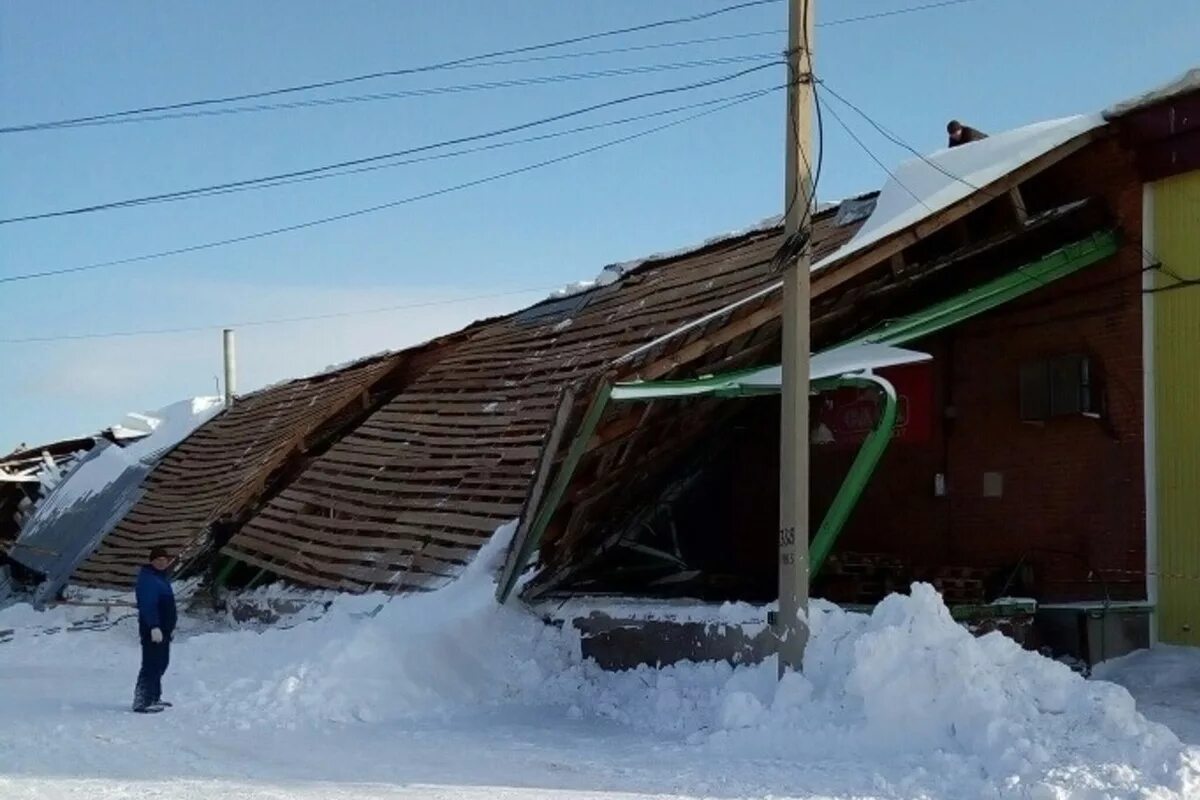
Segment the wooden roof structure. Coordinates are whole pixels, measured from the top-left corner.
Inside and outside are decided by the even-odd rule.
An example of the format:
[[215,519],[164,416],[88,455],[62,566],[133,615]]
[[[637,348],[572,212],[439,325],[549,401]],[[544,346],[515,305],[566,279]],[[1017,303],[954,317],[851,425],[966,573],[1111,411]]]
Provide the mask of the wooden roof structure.
[[[1086,240],[1109,226],[1111,214],[1073,164],[1072,155],[1103,161],[1115,151],[1105,129],[1087,131],[1019,165],[990,185],[975,187],[967,196],[865,249],[845,257],[835,254],[812,277],[812,337],[815,350],[842,342],[892,318],[916,312],[934,300],[964,291],[1007,268],[1040,258],[1071,242]],[[663,475],[695,454],[694,443],[702,436],[711,436],[743,408],[739,403],[706,398],[685,401],[606,404],[593,392],[576,399],[571,419],[584,419],[586,405],[602,408],[586,443],[566,437],[544,459],[548,475],[531,493],[501,585],[502,596],[526,558],[537,552],[538,573],[525,587],[523,595],[533,599],[562,587],[606,553],[644,508],[656,502]],[[782,299],[782,282],[772,282],[750,297],[700,317],[615,361],[605,378],[607,384],[630,380],[680,380],[752,366],[766,352],[777,358],[777,347],[745,348],[747,336],[777,343]],[[819,244],[812,262],[822,260]]]
[[160,462],[146,479],[143,496],[76,572],[73,581],[88,585],[128,587],[151,546],[162,546],[179,555],[182,562],[191,561],[205,546],[208,526],[223,515],[241,519],[281,481],[286,481],[289,469],[369,410],[383,392],[413,366],[412,353],[377,356],[324,374],[288,382],[238,398],[232,406],[196,430]]
[[[688,322],[740,301],[760,324],[778,315],[761,291],[776,280],[770,264],[782,240],[782,227],[774,226],[715,242],[685,254],[650,260],[628,271],[618,282],[569,297],[547,301],[517,314],[474,327],[460,343],[305,469],[233,535],[223,554],[305,586],[356,591],[374,588],[396,591],[435,589],[454,576],[499,526],[521,515],[533,484],[539,458],[554,435],[583,413],[563,397],[566,386],[591,386],[625,355]],[[720,348],[728,364],[756,362],[778,345],[772,326],[759,324],[725,340]],[[817,254],[830,253],[852,237],[862,218],[840,225],[836,208],[814,217]],[[587,397],[581,388],[569,396]]]
[[[551,514],[541,555],[552,560],[584,529],[632,480],[681,455],[730,413],[717,402],[697,400],[685,414],[659,403],[605,412],[582,444],[577,437],[601,387],[619,380],[681,378],[766,364],[778,358],[781,282],[773,262],[784,238],[781,226],[767,226],[625,269],[617,282],[544,302],[507,317],[485,321],[429,345],[249,396],[185,440],[148,478],[146,495],[76,575],[83,582],[126,585],[149,545],[162,544],[194,560],[214,552],[262,573],[309,587],[353,591],[433,590],[453,578],[500,525],[519,518],[524,529],[537,514]],[[904,311],[912,287],[941,274],[947,291],[970,276],[960,267],[1005,253],[1046,252],[1046,242],[1061,242],[1065,230],[1086,233],[1097,230],[1096,208],[1042,180],[1043,173],[1106,134],[1092,130],[1022,164],[1004,176],[860,252],[836,257],[861,226],[865,215],[852,212],[875,199],[866,195],[813,216],[812,259],[834,264],[812,276],[814,343],[836,341],[874,315]],[[574,449],[581,449],[567,494],[544,506],[546,490],[562,472]],[[230,539],[213,543],[207,529],[222,515],[234,518]]]
[[[680,414],[678,406],[651,403],[636,409],[607,409],[584,444],[576,441],[601,386],[620,380],[691,376],[763,364],[779,358],[780,279],[772,262],[783,241],[782,227],[771,226],[714,242],[690,252],[650,260],[625,273],[619,281],[570,297],[553,300],[465,331],[452,352],[445,353],[279,491],[235,533],[221,553],[258,570],[304,586],[351,591],[417,591],[435,589],[453,578],[500,525],[520,518],[519,537],[543,508],[547,492],[577,446],[584,450],[566,497],[555,499],[543,546],[543,561],[580,532],[642,475],[677,458],[731,414],[730,404],[700,400]],[[998,254],[1043,253],[1068,230],[1083,235],[1097,229],[1096,209],[1038,185],[1038,176],[1099,136],[1091,131],[1018,168],[984,191],[972,194],[921,223],[919,236],[905,230],[838,266],[814,274],[814,338],[819,344],[856,329],[871,315],[903,309],[908,288],[944,272],[948,291],[964,274],[951,268]],[[870,194],[813,216],[813,261],[829,257],[851,240],[866,214],[843,214],[874,200]],[[986,236],[970,227],[967,218],[988,220]]]
[[0,456],[0,554],[6,553],[18,536],[29,505],[41,497],[42,486],[37,476],[38,471],[51,466],[65,472],[77,459],[78,454],[91,450],[96,444],[96,437],[81,437],[46,444],[36,447],[21,447],[4,456]]

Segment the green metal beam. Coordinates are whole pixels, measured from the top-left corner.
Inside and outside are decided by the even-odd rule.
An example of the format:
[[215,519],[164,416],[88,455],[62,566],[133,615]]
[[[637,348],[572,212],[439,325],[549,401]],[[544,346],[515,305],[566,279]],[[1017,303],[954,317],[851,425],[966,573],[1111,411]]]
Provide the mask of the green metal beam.
[[825,390],[847,387],[871,388],[879,391],[883,402],[883,409],[880,418],[861,446],[848,472],[824,517],[810,546],[809,560],[810,576],[815,577],[833,548],[894,434],[897,416],[898,402],[895,388],[887,380],[875,375],[865,375],[821,381],[815,388]]
[[231,557],[226,557],[225,563],[216,576],[214,582],[215,588],[220,589],[224,587],[231,574],[239,562]]
[[1115,254],[1118,247],[1117,235],[1112,231],[1105,231],[1065,246],[1032,263],[1023,266],[954,297],[929,307],[909,316],[894,320],[848,343],[875,343],[899,345],[930,335],[1004,304]]
[[[1115,254],[1119,245],[1114,231],[1104,231],[1065,246],[1041,258],[965,292],[908,316],[890,321],[859,337],[840,343],[836,347],[867,343],[901,345],[932,334],[995,308]],[[708,395],[723,397],[747,397],[778,393],[776,389],[759,386],[743,386],[738,383],[740,379],[760,371],[760,367],[686,380],[634,382],[616,385],[614,400],[629,401]]]
[[496,595],[501,604],[507,601],[529,560],[540,544],[541,539],[565,493],[590,440],[609,401],[612,387],[606,382],[601,385],[586,412],[579,431],[574,439],[549,491],[537,510],[532,526],[516,557],[516,567]]

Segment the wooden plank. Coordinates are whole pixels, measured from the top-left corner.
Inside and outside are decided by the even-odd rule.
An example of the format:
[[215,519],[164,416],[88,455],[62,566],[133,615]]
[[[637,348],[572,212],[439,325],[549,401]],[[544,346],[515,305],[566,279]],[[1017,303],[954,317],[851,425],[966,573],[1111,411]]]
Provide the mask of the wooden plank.
[[459,474],[448,474],[439,479],[431,479],[424,482],[419,481],[420,473],[401,481],[393,480],[369,479],[323,472],[319,482],[310,478],[303,482],[295,482],[275,496],[280,501],[296,502],[302,499],[314,502],[328,493],[351,499],[360,499],[393,495],[413,495],[445,497],[494,498],[502,500],[523,499],[528,481],[509,481],[507,487],[497,487],[485,481],[482,485],[464,485],[456,479]]
[[684,364],[699,358],[710,350],[778,317],[781,308],[782,298],[780,293],[776,292],[769,296],[774,298],[761,307],[737,321],[724,326],[655,361],[622,374],[621,380],[639,379],[644,380],[655,380]]
[[353,582],[343,579],[333,579],[318,575],[309,573],[283,565],[277,564],[270,560],[253,553],[246,552],[232,547],[228,552],[230,556],[251,566],[267,570],[286,579],[292,580],[301,584],[321,589],[359,593],[366,590],[367,586],[361,583]]
[[[418,555],[412,557],[411,564],[390,563],[387,567],[372,566],[342,559],[314,559],[302,553],[292,553],[286,548],[282,548],[258,540],[255,549],[248,552],[280,559],[281,563],[275,565],[271,570],[280,574],[286,568],[301,581],[307,580],[310,575],[345,578],[368,586],[379,584],[401,589],[407,582],[417,586],[425,579],[421,576],[432,576],[443,581],[456,577],[458,565]],[[242,546],[228,548],[231,556],[238,557],[247,551]],[[420,565],[420,570],[411,568]]]
[[[247,526],[259,524],[266,525],[270,519],[276,530],[303,538],[316,536],[318,531],[358,531],[383,533],[400,536],[427,536],[465,543],[472,543],[484,540],[505,520],[501,518],[493,519],[472,518],[474,522],[457,524],[443,518],[457,515],[441,515],[429,512],[409,512],[389,522],[360,519],[331,518],[313,514],[287,514],[285,519],[272,519],[272,515],[266,513],[256,516]],[[455,531],[442,529],[442,525]]]
[[376,493],[358,492],[342,489],[336,492],[336,497],[326,493],[317,494],[294,487],[286,497],[280,497],[280,506],[286,500],[288,505],[306,505],[329,509],[368,518],[386,520],[393,519],[398,509],[428,506],[449,508],[457,512],[485,515],[491,517],[513,518],[520,510],[520,502],[451,500],[445,495],[431,497],[427,495],[438,493],[428,491],[404,496],[391,491]]
[[518,526],[509,545],[498,584],[498,598],[503,598],[519,572],[525,565],[519,562],[537,510],[542,501],[546,486],[575,404],[576,396],[571,387],[566,387],[563,392],[545,444],[541,449],[534,472],[534,478],[520,512]]
[[1008,196],[1013,213],[1015,222],[1017,226],[1023,228],[1028,222],[1028,214],[1025,202],[1019,186],[1014,186],[1008,190]]
[[[341,534],[328,534],[320,542],[290,538],[263,528],[256,528],[239,537],[235,547],[243,549],[254,549],[259,543],[285,549],[294,549],[297,557],[321,556],[336,561],[373,561],[382,556],[392,559],[405,554],[422,554],[443,562],[465,564],[474,556],[480,547],[447,546],[433,542],[382,537],[358,537]],[[285,562],[292,562],[295,558],[289,557]]]

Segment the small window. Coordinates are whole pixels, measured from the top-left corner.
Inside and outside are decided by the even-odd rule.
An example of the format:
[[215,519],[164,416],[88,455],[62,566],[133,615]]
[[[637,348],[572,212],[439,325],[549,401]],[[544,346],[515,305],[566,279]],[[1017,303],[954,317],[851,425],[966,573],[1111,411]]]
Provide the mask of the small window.
[[1079,355],[1066,355],[1023,364],[1020,373],[1020,407],[1021,419],[1025,421],[1041,421],[1054,417],[1093,414],[1098,411],[1092,378],[1090,358]]

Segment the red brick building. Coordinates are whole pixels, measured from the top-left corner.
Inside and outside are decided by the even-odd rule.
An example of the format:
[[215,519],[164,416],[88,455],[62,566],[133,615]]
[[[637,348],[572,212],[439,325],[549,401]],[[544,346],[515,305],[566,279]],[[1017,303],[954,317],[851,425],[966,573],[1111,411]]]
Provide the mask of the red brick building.
[[[841,550],[895,556],[921,576],[938,575],[938,567],[968,567],[986,573],[1013,571],[1007,591],[1047,601],[1145,598],[1145,505],[1143,472],[1141,188],[1129,153],[1107,139],[1062,164],[1053,179],[1072,182],[1085,196],[1101,198],[1122,240],[1116,256],[911,346],[932,355],[933,407],[928,409],[932,430],[927,442],[893,442],[868,486],[838,545]],[[1021,369],[1062,356],[1086,356],[1096,409],[1034,422],[1021,417]],[[855,451],[818,446],[813,449],[814,512],[828,504]]]

